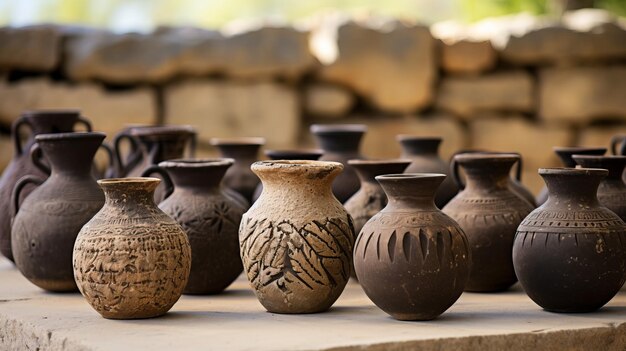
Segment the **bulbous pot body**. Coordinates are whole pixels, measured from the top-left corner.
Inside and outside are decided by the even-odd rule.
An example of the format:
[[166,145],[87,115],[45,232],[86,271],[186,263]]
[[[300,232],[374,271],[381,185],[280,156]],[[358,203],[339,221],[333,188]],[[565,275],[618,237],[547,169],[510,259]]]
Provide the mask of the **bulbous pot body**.
[[180,225],[158,208],[154,202],[154,191],[161,180],[155,178],[115,178],[97,181],[105,192],[106,199],[105,205],[81,230],[76,240],[73,252],[73,266],[75,279],[80,291],[90,305],[105,318],[122,319],[149,318],[163,315],[176,303],[185,288],[191,267],[191,251],[188,239]]
[[350,276],[354,235],[352,220],[343,207],[333,195],[331,189],[332,181],[343,168],[340,163],[317,161],[285,161],[263,161],[254,163],[251,168],[261,179],[264,185],[264,192],[243,217],[239,231],[241,254],[245,272],[260,302],[268,311],[276,313],[313,313],[325,311],[334,303],[343,290]]
[[437,208],[434,203],[434,196],[445,175],[441,174],[400,174],[375,177],[381,184],[389,199],[388,205],[365,224],[356,241],[354,253],[354,265],[357,277],[366,294],[376,305],[395,319],[404,320],[427,320],[434,319],[448,309],[461,295],[470,272],[471,256],[468,243],[462,230],[456,222]]
[[596,194],[600,180],[608,174],[608,170],[587,168],[571,169],[540,169],[539,173],[547,184],[549,192],[549,198],[543,205],[532,212],[523,220],[518,229],[513,248],[513,263],[519,281],[530,298],[541,307],[549,311],[574,313],[595,311],[600,308],[614,297],[624,283],[626,271],[626,225],[616,214],[599,204]]
[[217,147],[220,153],[221,157],[234,159],[235,163],[229,168],[224,177],[224,184],[235,193],[238,193],[245,201],[245,206],[248,207],[253,200],[254,193],[260,181],[258,177],[251,171],[250,167],[257,159],[260,148],[265,144],[265,138],[249,137],[244,137],[240,138],[215,138],[211,139],[211,144]]
[[579,165],[585,168],[597,168],[606,169],[610,172],[601,182],[598,188],[597,195],[599,202],[610,210],[614,212],[624,221],[626,221],[626,185],[622,179],[622,175],[626,166],[626,156],[602,156],[580,155],[574,155],[573,158]]

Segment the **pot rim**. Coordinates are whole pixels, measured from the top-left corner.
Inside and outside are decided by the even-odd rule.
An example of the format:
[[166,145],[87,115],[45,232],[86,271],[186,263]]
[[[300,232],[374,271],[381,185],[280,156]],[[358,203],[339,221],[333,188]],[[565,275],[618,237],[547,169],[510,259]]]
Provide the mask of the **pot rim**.
[[505,161],[518,160],[522,157],[518,154],[514,153],[463,153],[454,155],[454,159],[460,162],[465,161],[482,160]]
[[396,140],[401,142],[402,141],[409,140],[414,141],[412,140],[427,141],[438,141],[442,142],[443,138],[439,136],[423,136],[408,134],[397,134],[396,136]]
[[262,137],[228,137],[220,138],[216,137],[210,139],[210,144],[214,146],[227,145],[256,145],[260,146],[265,145],[266,139]]
[[380,175],[375,177],[376,180],[390,180],[411,179],[428,179],[446,177],[446,175],[442,173],[401,173],[399,174],[390,174]]
[[351,132],[363,133],[367,132],[368,128],[366,124],[353,124],[346,123],[342,124],[310,124],[310,131],[313,133],[324,133]]
[[608,175],[609,171],[605,169],[599,168],[576,168],[558,167],[553,168],[538,168],[538,175],[568,175],[589,176],[591,175],[604,176]]
[[102,139],[106,138],[106,134],[102,132],[98,132],[96,131],[92,132],[80,131],[75,132],[51,133],[39,134],[35,136],[35,141],[44,141],[66,139],[97,139],[101,138]]
[[264,155],[268,156],[273,153],[290,154],[296,155],[300,154],[313,155],[323,155],[324,151],[321,149],[317,149],[312,148],[308,149],[268,149],[264,151]]
[[345,167],[341,162],[328,161],[306,160],[264,160],[255,162],[251,165],[251,169],[260,171],[276,169],[280,169],[282,171],[287,171],[300,172],[306,169],[322,170],[326,169],[331,170],[341,170]]
[[201,158],[197,159],[183,158],[174,159],[163,161],[158,164],[159,167],[168,168],[201,168],[209,166],[230,166],[234,164],[235,160],[231,158]]
[[575,154],[571,156],[575,159],[590,159],[599,160],[612,159],[619,160],[626,159],[626,155],[589,155]]
[[62,115],[75,114],[79,117],[81,115],[81,111],[78,109],[37,109],[33,110],[27,110],[22,112],[21,115],[24,116],[28,116],[49,115],[47,116],[54,115],[52,116]]
[[102,185],[119,184],[143,184],[160,183],[161,179],[153,177],[127,177],[125,178],[109,178],[97,180],[97,183],[102,186]]
[[408,159],[394,158],[396,159],[351,159],[346,162],[350,165],[374,165],[395,164],[408,164],[412,163],[412,160]]
[[164,135],[181,134],[179,133],[195,134],[197,133],[195,128],[190,125],[146,125],[142,126],[134,126],[128,127],[128,132],[132,135],[141,137],[141,136]]
[[556,152],[562,151],[567,152],[572,152],[576,151],[585,152],[595,152],[595,151],[599,152],[603,151],[604,152],[608,151],[606,147],[597,147],[571,146],[555,146],[551,149]]

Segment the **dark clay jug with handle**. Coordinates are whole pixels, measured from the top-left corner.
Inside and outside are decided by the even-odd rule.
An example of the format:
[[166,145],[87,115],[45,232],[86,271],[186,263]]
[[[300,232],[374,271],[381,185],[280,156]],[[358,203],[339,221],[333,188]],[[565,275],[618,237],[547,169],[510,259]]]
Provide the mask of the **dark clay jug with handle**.
[[260,183],[260,179],[254,174],[250,168],[253,163],[257,161],[259,150],[265,143],[265,139],[256,137],[243,137],[239,138],[215,138],[211,139],[211,144],[219,149],[221,157],[234,159],[234,165],[229,168],[224,177],[224,182],[227,187],[233,190],[242,196],[248,204],[252,202],[254,193],[257,187]]
[[598,188],[597,196],[600,203],[618,215],[622,220],[626,221],[626,185],[622,179],[622,175],[626,166],[626,156],[603,156],[581,155],[574,155],[573,158],[579,165],[585,168],[595,168],[606,169],[610,172],[601,182]]

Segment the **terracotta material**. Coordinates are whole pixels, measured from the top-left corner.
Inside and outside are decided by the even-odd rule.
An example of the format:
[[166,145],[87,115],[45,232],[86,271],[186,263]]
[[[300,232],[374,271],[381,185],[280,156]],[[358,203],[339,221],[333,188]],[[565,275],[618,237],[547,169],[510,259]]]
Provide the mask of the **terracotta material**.
[[[11,250],[11,193],[18,180],[23,176],[30,175],[44,179],[49,175],[34,165],[30,160],[29,150],[35,142],[35,136],[39,134],[71,132],[78,123],[83,124],[87,130],[91,132],[91,125],[88,120],[80,116],[80,112],[75,110],[47,110],[42,111],[31,111],[23,113],[12,125],[11,135],[14,145],[14,153],[13,158],[0,177],[0,253],[9,259],[13,261],[13,256]],[[24,126],[30,128],[30,133],[27,139],[23,141],[20,136]],[[21,195],[21,201],[33,190],[33,186],[26,186]]]
[[456,155],[453,161],[462,167],[466,174],[467,186],[444,207],[442,211],[458,222],[466,234],[472,254],[472,266],[469,279],[465,287],[465,291],[489,292],[505,290],[517,281],[513,266],[511,253],[516,230],[520,222],[535,208],[511,188],[510,172],[514,164],[520,160],[517,154],[485,154],[472,153]]
[[[25,277],[40,288],[51,291],[76,291],[71,261],[74,242],[82,226],[93,217],[104,204],[104,196],[91,172],[91,167],[95,153],[105,137],[105,133],[85,132],[74,133],[41,134],[35,137],[36,146],[40,147],[51,166],[51,175],[44,183],[42,179],[32,176],[25,176],[18,181],[12,195],[12,200],[15,214],[12,230],[12,249],[17,267]],[[19,205],[20,193],[27,183],[41,184]]]
[[331,184],[343,167],[340,163],[316,161],[279,161],[259,161],[252,165],[252,169],[260,178],[264,185],[264,192],[243,217],[239,232],[241,255],[245,271],[259,301],[271,313],[312,313],[325,311],[338,299],[350,276],[354,235],[354,229],[351,218],[343,207],[332,194]]
[[601,204],[617,214],[622,220],[626,221],[626,185],[622,179],[622,175],[626,166],[626,156],[602,156],[574,155],[573,158],[579,165],[585,168],[597,168],[606,169],[610,172],[607,177],[603,179],[598,188],[597,197]]
[[248,205],[252,202],[254,193],[260,181],[258,177],[249,168],[257,159],[260,148],[265,144],[265,138],[247,137],[241,138],[215,138],[211,139],[211,144],[217,147],[222,157],[235,159],[235,163],[229,168],[224,177],[224,182],[227,187],[242,195],[245,199]]
[[344,164],[344,170],[335,180],[332,186],[333,193],[342,204],[349,199],[360,188],[360,182],[355,170],[348,164],[348,160],[353,159],[364,159],[359,150],[361,140],[367,130],[367,126],[360,124],[345,124],[331,125],[315,124],[310,126],[310,130],[315,136],[320,148],[324,151],[324,155],[319,159],[323,161],[332,161]]
[[190,276],[184,294],[214,294],[222,292],[240,275],[243,269],[239,252],[238,229],[243,214],[247,209],[231,198],[222,184],[222,179],[228,168],[234,163],[233,159],[181,159],[162,162],[152,168],[152,172],[158,172],[173,188],[173,192],[158,207],[179,223],[187,235],[192,249],[192,263]]
[[435,203],[439,208],[443,208],[459,191],[458,187],[450,176],[450,164],[439,157],[439,147],[442,141],[441,137],[422,137],[407,135],[398,135],[397,139],[401,146],[402,150],[401,158],[410,159],[413,163],[406,169],[406,173],[439,173],[447,175],[440,187],[435,197]]
[[74,276],[81,292],[91,306],[105,318],[120,319],[151,318],[165,314],[177,301],[185,288],[191,267],[191,249],[186,235],[178,223],[161,211],[154,202],[154,192],[161,180],[155,178],[125,178],[121,179],[107,179],[98,181],[106,196],[105,205],[81,230],[76,240],[73,255]]
[[354,263],[356,274],[366,294],[376,305],[395,319],[404,320],[432,320],[448,309],[460,296],[468,279],[471,260],[467,239],[458,224],[435,206],[434,198],[438,188],[445,178],[445,174],[396,174],[376,176],[389,199],[388,205],[366,223],[356,241],[354,253]]
[[574,169],[560,168],[538,170],[547,185],[549,193],[548,200],[524,219],[518,229],[513,248],[513,261],[516,274],[525,291],[533,301],[545,309],[554,312],[589,312],[599,309],[617,293],[626,280],[626,225],[616,214],[599,204],[596,194],[601,180],[608,175],[608,170],[583,168]]

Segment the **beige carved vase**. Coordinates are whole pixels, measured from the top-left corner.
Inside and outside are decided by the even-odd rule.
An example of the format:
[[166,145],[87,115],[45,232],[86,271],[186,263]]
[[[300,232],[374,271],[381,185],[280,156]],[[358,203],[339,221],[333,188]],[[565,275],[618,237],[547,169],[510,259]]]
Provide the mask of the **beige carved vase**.
[[336,162],[312,161],[291,161],[282,160],[256,162],[251,167],[263,183],[264,189],[260,197],[243,217],[239,232],[241,255],[245,272],[260,302],[271,313],[312,313],[325,311],[334,303],[342,292],[350,276],[353,244],[355,235],[351,218],[332,192],[331,185],[336,176],[342,171],[343,165]]
[[154,202],[154,192],[161,181],[156,178],[118,178],[97,181],[105,192],[105,205],[81,230],[76,240],[73,255],[74,276],[80,291],[94,309],[104,317],[114,319],[128,319],[156,317],[165,313],[174,305],[181,295],[187,283],[191,265],[191,249],[186,235],[179,224],[159,209]]

